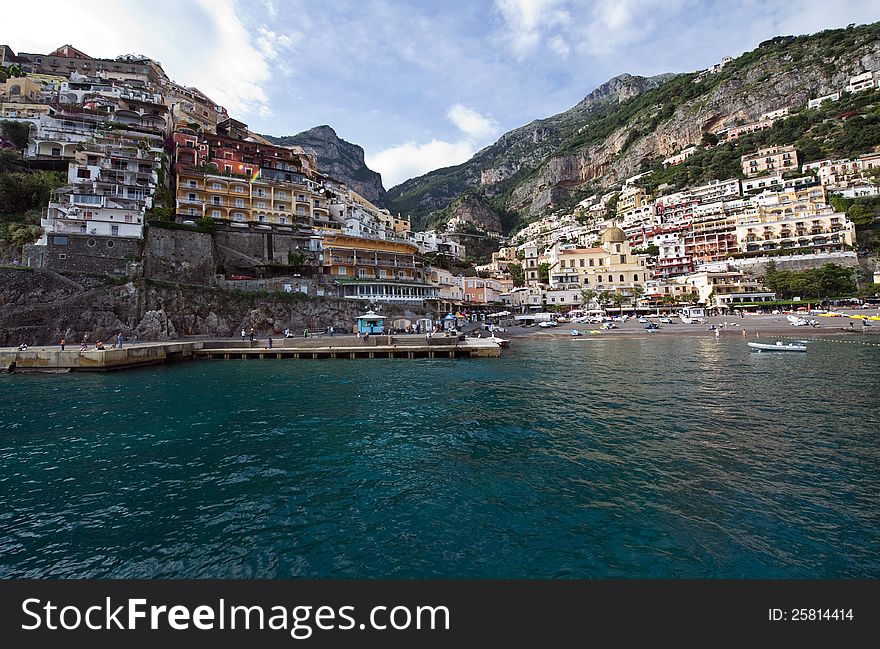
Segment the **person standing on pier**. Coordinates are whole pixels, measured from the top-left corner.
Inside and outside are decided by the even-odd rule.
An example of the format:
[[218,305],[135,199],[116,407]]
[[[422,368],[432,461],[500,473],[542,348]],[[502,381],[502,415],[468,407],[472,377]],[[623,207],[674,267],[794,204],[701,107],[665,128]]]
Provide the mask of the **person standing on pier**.
[[243,327],[241,330],[241,341],[242,343],[245,341],[246,333],[245,329]]
[[66,341],[64,337],[62,337],[60,341],[60,345],[61,351],[64,351],[66,343]]
[[273,347],[273,340],[271,336],[268,338],[267,345],[268,343],[268,349],[272,349]]
[[122,350],[124,338],[121,332],[119,332],[116,339],[117,343],[117,347]]
[[137,330],[134,333],[133,340],[133,344],[135,345],[139,344],[139,336]]

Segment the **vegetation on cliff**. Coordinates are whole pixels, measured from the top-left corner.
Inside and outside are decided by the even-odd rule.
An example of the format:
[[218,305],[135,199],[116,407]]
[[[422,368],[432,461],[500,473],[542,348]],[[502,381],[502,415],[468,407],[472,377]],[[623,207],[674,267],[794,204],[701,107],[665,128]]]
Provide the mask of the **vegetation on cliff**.
[[[626,75],[613,80],[569,111],[509,132],[462,165],[440,169],[392,188],[388,193],[391,209],[413,215],[414,226],[442,218],[444,208],[466,191],[481,193],[498,214],[506,214],[504,234],[549,211],[573,205],[589,191],[619,184],[621,177],[641,171],[655,171],[647,182],[652,189],[663,183],[675,186],[740,176],[739,156],[744,151],[771,144],[795,143],[804,162],[832,156],[854,156],[870,151],[880,140],[880,116],[877,91],[847,96],[811,111],[803,107],[807,98],[842,88],[850,74],[857,74],[880,57],[880,23],[799,36],[781,36],[761,43],[757,48],[730,61],[717,72],[668,75],[652,81]],[[783,105],[792,106],[795,114],[766,131],[740,137],[738,144],[720,142],[708,132],[724,121],[742,123]],[[682,165],[663,170],[662,158],[689,145],[699,145],[698,154]]]

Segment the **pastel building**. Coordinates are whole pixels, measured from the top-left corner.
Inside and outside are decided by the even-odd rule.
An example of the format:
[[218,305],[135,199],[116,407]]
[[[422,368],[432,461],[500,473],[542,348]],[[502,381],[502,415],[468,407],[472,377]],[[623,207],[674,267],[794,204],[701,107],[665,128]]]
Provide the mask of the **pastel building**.
[[783,172],[798,169],[798,157],[794,146],[787,146],[777,146],[761,149],[754,153],[742,156],[741,161],[743,172],[747,177],[752,177],[767,174],[771,174],[776,171]]
[[625,232],[619,228],[613,226],[602,233],[598,247],[590,248],[573,248],[560,251],[558,265],[551,269],[551,284],[562,285],[571,289],[576,284],[571,280],[577,275],[577,286],[602,291],[628,292],[634,285],[642,285],[647,281],[649,272],[644,259],[633,254]]
[[369,239],[339,234],[335,235],[325,235],[323,239],[323,274],[332,277],[340,287],[340,297],[379,302],[391,302],[420,304],[429,299],[435,299],[439,293],[437,287],[425,281],[422,263],[418,256],[417,246],[399,241]]

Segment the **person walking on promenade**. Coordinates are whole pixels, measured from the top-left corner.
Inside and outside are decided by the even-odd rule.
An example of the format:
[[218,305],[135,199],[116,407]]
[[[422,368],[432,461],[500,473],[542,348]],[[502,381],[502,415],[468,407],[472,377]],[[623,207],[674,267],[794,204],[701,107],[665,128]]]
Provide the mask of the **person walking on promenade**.
[[62,337],[60,341],[60,345],[61,351],[64,351],[66,343],[66,341],[64,337]]
[[122,350],[124,338],[121,332],[119,332],[117,336],[117,347]]
[[134,333],[133,340],[133,344],[135,345],[139,344],[139,336],[137,330]]
[[255,331],[253,327],[251,327],[249,333],[250,342],[253,343],[254,341],[255,335]]
[[272,349],[273,347],[273,340],[271,336],[268,338],[267,345],[268,343],[268,349]]
[[334,336],[335,331],[333,326],[331,325],[329,328],[329,333],[331,337],[335,337]]
[[242,343],[245,341],[246,333],[245,329],[243,327],[241,330],[241,341]]

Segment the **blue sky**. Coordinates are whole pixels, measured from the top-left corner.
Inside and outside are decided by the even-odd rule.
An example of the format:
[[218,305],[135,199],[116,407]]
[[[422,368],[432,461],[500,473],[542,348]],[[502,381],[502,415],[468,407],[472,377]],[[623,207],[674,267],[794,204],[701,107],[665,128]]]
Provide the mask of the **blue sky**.
[[91,55],[108,57],[137,51],[160,61],[170,77],[183,84],[197,86],[258,132],[287,136],[320,124],[331,124],[341,137],[364,147],[369,166],[382,173],[386,188],[435,168],[460,163],[507,131],[571,107],[604,81],[623,72],[648,76],[664,72],[684,72],[706,67],[727,55],[736,56],[774,35],[806,33],[880,20],[880,0],[747,0],[736,2],[705,0],[516,0],[452,1],[330,0],[318,1],[254,0],[152,0],[148,2],[94,1],[87,4],[56,0],[39,2],[39,26],[33,27],[35,9],[20,1],[5,8],[0,40],[17,51],[46,52],[68,42]]

